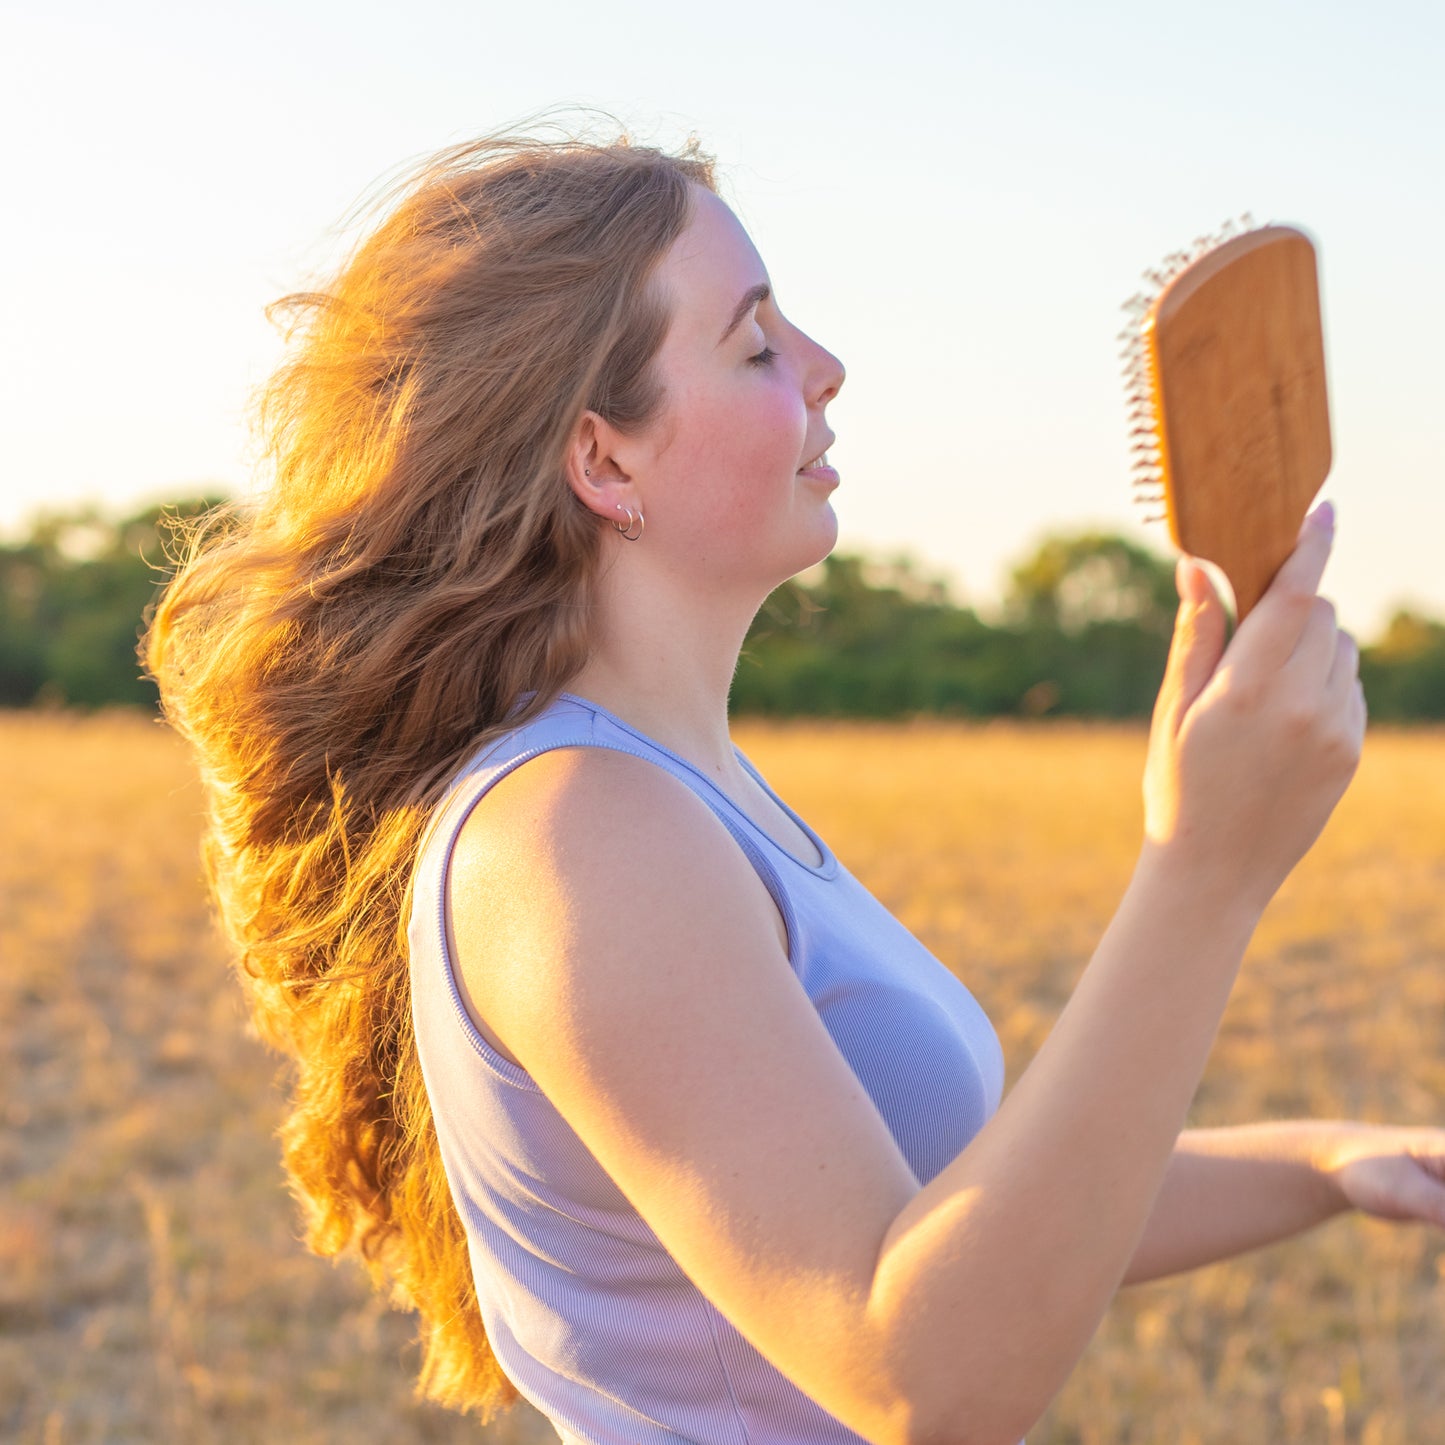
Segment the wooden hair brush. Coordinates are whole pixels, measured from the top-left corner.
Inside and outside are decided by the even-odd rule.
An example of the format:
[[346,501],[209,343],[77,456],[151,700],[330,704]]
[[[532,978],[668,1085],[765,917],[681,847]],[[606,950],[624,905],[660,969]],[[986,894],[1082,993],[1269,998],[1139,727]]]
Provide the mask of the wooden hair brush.
[[1231,225],[1219,237],[1201,238],[1188,253],[1177,253],[1145,276],[1152,289],[1124,304],[1131,319],[1122,336],[1129,394],[1136,493],[1141,501],[1161,504],[1176,547],[1219,566],[1233,588],[1237,621],[1247,616],[1296,544],[1301,523],[1331,468],[1331,444],[1315,248],[1303,232],[1282,225],[1240,230]]

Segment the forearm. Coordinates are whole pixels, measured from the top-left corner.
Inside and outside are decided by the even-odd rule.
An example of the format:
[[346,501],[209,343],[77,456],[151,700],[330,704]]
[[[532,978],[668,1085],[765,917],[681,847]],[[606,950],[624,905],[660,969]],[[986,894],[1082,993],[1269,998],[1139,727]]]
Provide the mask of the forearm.
[[1151,728],[1145,771],[1145,850],[1120,908],[1055,1029],[997,1114],[961,1154],[902,1208],[883,1235],[867,1303],[869,1334],[914,1409],[905,1438],[1009,1443],[1034,1423],[1083,1351],[1138,1250],[1249,938],[1264,906],[1321,829],[1357,766],[1364,716],[1353,647],[1316,594],[1329,549],[1331,513],[1325,508],[1227,646],[1222,608],[1196,568],[1179,569],[1181,608]]
[[1140,1283],[1228,1258],[1305,1231],[1349,1207],[1338,1187],[1321,1168],[1322,1146],[1335,1138],[1342,1126],[1334,1122],[1294,1120],[1183,1132],[1179,1138],[1142,1238],[1124,1278],[1124,1284]]
[[[1048,1040],[996,1115],[964,1152],[909,1203],[883,1241],[874,1295],[893,1358],[907,1361],[921,1397],[945,1385],[927,1417],[983,1420],[996,1401],[1005,1413],[981,1427],[980,1439],[1017,1439],[1045,1408],[1091,1337],[1138,1246],[1200,1076],[1254,922],[1189,881],[1161,872],[1146,853],[1118,912]],[[961,1361],[960,1338],[970,1341]]]

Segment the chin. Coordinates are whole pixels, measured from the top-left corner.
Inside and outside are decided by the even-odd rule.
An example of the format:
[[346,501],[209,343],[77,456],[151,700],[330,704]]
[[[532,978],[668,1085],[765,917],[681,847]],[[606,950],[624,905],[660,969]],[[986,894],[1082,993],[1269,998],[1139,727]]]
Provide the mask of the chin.
[[824,508],[826,524],[822,529],[820,536],[822,545],[811,565],[815,565],[831,554],[837,543],[839,532],[839,522],[830,502]]
[[830,504],[819,519],[819,524],[814,530],[810,545],[799,549],[788,561],[789,570],[779,580],[779,584],[818,565],[830,555],[837,543],[839,524]]

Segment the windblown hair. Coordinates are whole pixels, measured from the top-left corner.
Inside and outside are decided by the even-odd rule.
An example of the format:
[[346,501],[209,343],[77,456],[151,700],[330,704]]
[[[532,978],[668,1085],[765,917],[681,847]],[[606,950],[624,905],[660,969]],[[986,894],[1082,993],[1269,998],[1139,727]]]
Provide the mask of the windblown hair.
[[411,1028],[405,930],[416,851],[427,816],[466,757],[492,734],[536,715],[587,659],[589,603],[605,521],[585,509],[563,477],[566,444],[589,408],[626,432],[654,418],[664,395],[652,364],[670,319],[651,272],[688,220],[691,184],[714,188],[712,163],[691,141],[677,156],[631,143],[509,133],[437,154],[388,198],[390,208],[328,286],[278,302],[295,321],[288,356],[263,393],[258,419],[275,480],[256,507],[220,509],[183,536],[183,556],[142,644],[168,719],[195,747],[207,792],[206,868],[260,1035],[294,1059],[295,1097],[281,1134],[286,1167],[308,1219],[308,1245],[322,1256],[355,1251],[397,1304],[420,1313],[423,1352],[418,1394],[488,1416],[517,1397],[494,1360],[478,1311],[462,1225],[450,1199]]

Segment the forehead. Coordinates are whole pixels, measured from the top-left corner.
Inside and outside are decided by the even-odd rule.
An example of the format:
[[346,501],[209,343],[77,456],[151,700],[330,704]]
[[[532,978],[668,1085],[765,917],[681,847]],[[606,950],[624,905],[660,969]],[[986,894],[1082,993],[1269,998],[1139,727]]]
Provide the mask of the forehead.
[[671,315],[670,338],[681,340],[705,340],[711,347],[731,318],[739,299],[749,287],[768,279],[766,269],[750,238],[730,208],[712,192],[693,185],[691,212],[687,225],[659,262],[656,277],[669,301]]

